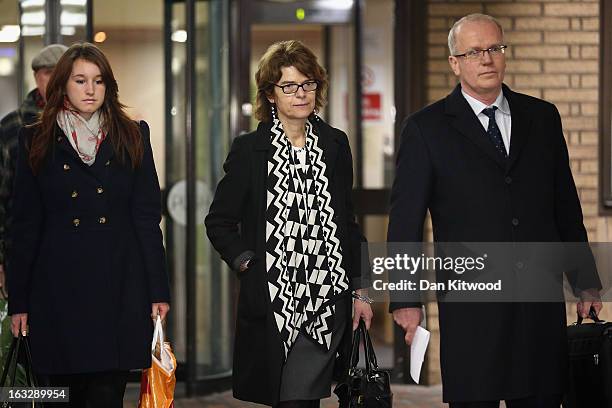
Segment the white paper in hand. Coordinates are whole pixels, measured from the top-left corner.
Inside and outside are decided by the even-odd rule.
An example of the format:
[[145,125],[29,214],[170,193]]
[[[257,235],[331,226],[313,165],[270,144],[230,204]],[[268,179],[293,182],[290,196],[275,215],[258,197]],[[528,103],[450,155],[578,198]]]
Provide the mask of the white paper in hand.
[[418,384],[422,365],[430,337],[430,332],[418,325],[411,345],[410,356],[410,373],[413,380]]

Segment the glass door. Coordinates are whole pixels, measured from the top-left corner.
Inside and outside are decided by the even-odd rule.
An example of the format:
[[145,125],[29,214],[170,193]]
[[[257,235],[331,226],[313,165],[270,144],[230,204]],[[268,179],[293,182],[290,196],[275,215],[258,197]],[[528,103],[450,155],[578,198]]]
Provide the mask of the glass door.
[[232,291],[232,275],[211,246],[206,236],[203,222],[220,176],[222,162],[227,154],[229,142],[228,15],[229,11],[227,2],[222,0],[196,1],[166,1],[165,5],[166,161],[167,208],[166,239],[173,294],[172,336],[180,364],[179,380],[186,381],[188,395],[213,386],[218,379],[228,379],[231,374],[231,356],[233,336]]

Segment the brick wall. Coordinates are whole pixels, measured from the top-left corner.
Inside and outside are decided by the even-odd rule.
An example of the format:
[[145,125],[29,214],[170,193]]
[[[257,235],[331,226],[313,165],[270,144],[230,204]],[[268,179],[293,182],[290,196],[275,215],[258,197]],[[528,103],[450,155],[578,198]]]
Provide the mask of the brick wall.
[[[585,217],[585,224],[591,241],[608,241],[612,234],[612,222],[607,218],[598,216],[598,145],[599,27],[599,1],[558,0],[478,1],[448,1],[428,0],[428,21],[427,96],[430,103],[447,95],[457,82],[448,65],[447,34],[454,21],[467,14],[477,12],[489,14],[499,19],[506,32],[506,42],[510,46],[507,53],[507,70],[505,83],[516,91],[548,100],[557,106],[561,114],[574,177],[578,188]],[[437,308],[431,304],[428,308],[428,326],[435,332],[428,358],[429,383],[440,382],[437,329]],[[573,309],[568,308],[568,315],[574,313]]]

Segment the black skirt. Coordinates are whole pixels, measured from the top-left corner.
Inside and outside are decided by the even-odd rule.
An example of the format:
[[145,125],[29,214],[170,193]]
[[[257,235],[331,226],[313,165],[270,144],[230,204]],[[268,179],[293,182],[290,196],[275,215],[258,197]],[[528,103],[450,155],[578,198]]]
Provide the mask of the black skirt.
[[347,302],[352,302],[351,298],[342,298],[336,303],[331,346],[329,351],[325,351],[320,347],[300,333],[288,355],[282,371],[280,394],[280,401],[307,400],[315,400],[329,397],[331,393],[332,378],[335,358],[343,336],[347,321],[352,316],[347,316]]

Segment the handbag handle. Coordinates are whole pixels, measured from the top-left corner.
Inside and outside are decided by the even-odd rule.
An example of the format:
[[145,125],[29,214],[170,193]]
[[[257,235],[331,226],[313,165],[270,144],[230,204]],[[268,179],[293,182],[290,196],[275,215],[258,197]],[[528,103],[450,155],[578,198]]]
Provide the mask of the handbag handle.
[[29,343],[27,338],[23,337],[23,341],[24,345],[26,360],[25,364],[26,376],[26,381],[28,382],[28,386],[34,387],[38,386],[36,378],[32,370],[33,367],[32,362],[32,358]]
[[350,364],[350,369],[355,369],[359,361],[359,350],[361,339],[360,341],[361,333],[361,327],[359,327],[354,331],[353,335],[353,339],[351,351]]
[[378,370],[378,365],[377,360],[370,336],[368,331],[365,326],[365,323],[363,323],[363,331],[365,335],[364,338],[365,341],[364,348],[366,351],[366,358],[367,362],[369,362],[371,367]]
[[[589,313],[587,317],[592,319],[594,322],[599,323],[605,323],[605,321],[599,318],[593,306],[590,307]],[[583,318],[578,313],[577,315],[577,323],[578,325],[582,324]]]
[[351,355],[351,364],[350,368],[352,369],[356,368],[359,361],[359,349],[363,338],[366,372],[371,373],[373,369],[378,369],[377,361],[372,343],[364,321],[360,319],[358,327],[353,336],[353,341]]
[[152,351],[154,351],[156,347],[156,345],[159,341],[160,347],[164,347],[165,338],[162,324],[160,315],[157,315],[157,318],[155,324],[152,343],[151,348]]

